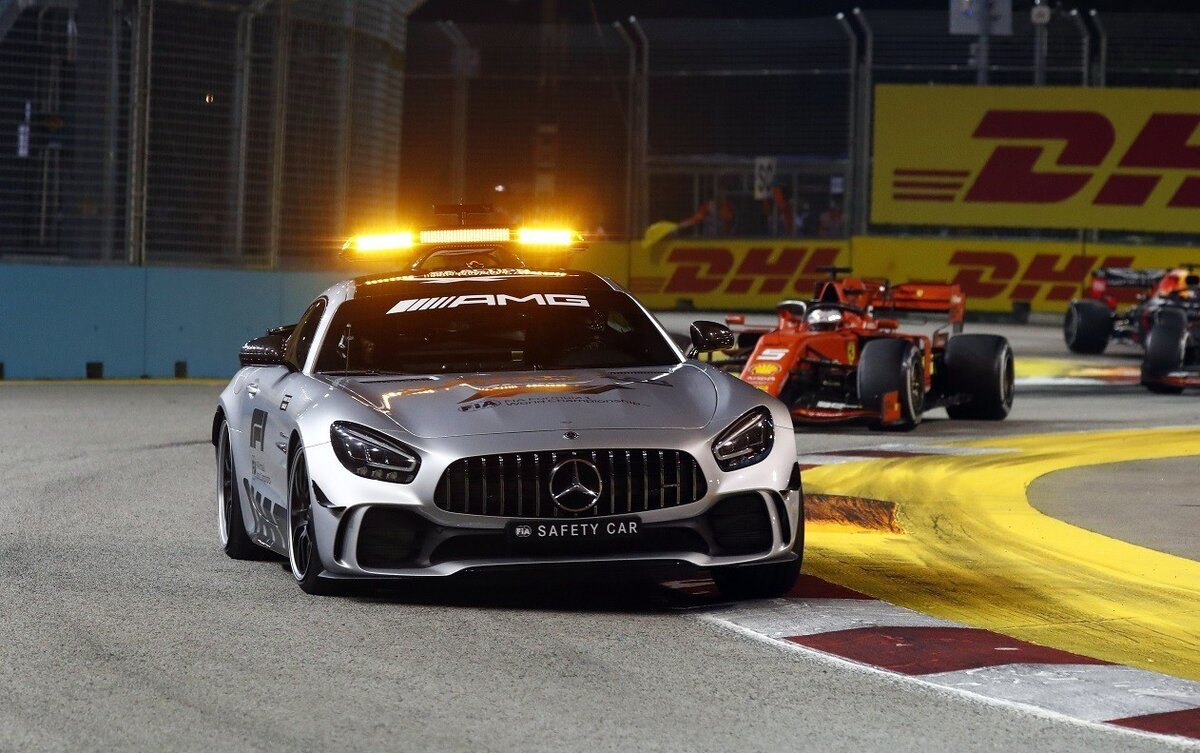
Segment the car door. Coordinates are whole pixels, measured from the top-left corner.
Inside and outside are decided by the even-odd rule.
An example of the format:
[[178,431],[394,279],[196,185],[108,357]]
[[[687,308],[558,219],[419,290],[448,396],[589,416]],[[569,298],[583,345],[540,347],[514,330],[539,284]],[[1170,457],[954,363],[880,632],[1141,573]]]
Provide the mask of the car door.
[[299,394],[299,383],[308,378],[301,372],[327,304],[325,298],[314,301],[304,313],[288,341],[286,356],[289,365],[264,367],[258,370],[246,384],[247,402],[245,435],[248,441],[251,462],[250,475],[244,486],[256,518],[256,534],[276,550],[286,546],[288,442],[294,427],[292,397]]

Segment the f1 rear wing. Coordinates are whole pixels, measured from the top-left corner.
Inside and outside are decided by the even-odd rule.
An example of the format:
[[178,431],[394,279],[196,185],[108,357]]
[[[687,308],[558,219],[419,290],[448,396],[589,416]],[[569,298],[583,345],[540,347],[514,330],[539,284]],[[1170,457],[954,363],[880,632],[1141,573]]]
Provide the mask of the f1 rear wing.
[[916,312],[947,312],[949,324],[959,326],[964,322],[965,306],[965,297],[957,284],[921,283],[905,283],[889,287],[882,299],[875,303],[876,310]]
[[1103,267],[1093,271],[1093,289],[1095,290],[1097,281],[1102,283],[1101,290],[1109,288],[1151,288],[1157,285],[1167,273],[1167,269],[1136,269],[1121,267]]

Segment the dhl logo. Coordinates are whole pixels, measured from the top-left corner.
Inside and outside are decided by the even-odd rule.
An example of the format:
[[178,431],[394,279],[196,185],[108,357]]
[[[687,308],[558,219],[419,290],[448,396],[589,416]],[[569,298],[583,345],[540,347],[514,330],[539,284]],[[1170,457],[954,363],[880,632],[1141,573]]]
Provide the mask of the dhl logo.
[[871,220],[879,224],[964,225],[979,227],[1066,228],[1200,232],[1200,91],[1185,90],[1060,87],[985,87],[880,85],[876,94]]
[[631,289],[638,294],[667,294],[677,296],[689,296],[709,294],[792,296],[810,297],[817,282],[827,276],[819,268],[836,264],[845,249],[844,244],[811,247],[787,245],[778,247],[759,245],[695,245],[679,244],[667,249],[660,263],[649,269],[635,270],[631,278]]
[[962,250],[953,251],[949,260],[950,281],[959,285],[967,298],[968,304],[983,299],[1006,299],[1010,301],[1032,301],[1038,299],[1066,302],[1081,295],[1081,286],[1087,281],[1092,270],[1101,266],[1130,266],[1135,257],[1112,255],[1103,257],[1049,253],[1037,253],[1023,259],[1013,252],[999,250]]
[[[1088,189],[1086,198],[1093,206],[1144,206],[1169,171],[1200,171],[1200,146],[1189,145],[1200,123],[1200,113],[1152,113],[1129,146],[1122,151],[1115,172],[1098,171],[1113,150],[1117,137],[1114,125],[1103,113],[1092,111],[1052,112],[1032,110],[991,110],[985,113],[972,134],[973,139],[1042,142],[997,144],[972,181],[970,170],[905,168],[893,168],[893,200],[910,201],[1053,204],[1065,201]],[[1166,202],[1167,207],[1200,208],[1200,175],[1173,175],[1177,187]],[[1038,165],[1047,161],[1062,169],[1038,170]],[[1059,144],[1056,160],[1045,158]]]

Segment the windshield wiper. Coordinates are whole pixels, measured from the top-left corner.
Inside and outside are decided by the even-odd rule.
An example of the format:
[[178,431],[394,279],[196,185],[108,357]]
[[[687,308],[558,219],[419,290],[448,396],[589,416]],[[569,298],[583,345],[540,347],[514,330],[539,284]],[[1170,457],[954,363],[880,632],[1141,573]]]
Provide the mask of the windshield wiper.
[[407,376],[408,372],[370,369],[344,369],[342,370],[324,370],[319,373],[334,376],[361,376],[392,375]]

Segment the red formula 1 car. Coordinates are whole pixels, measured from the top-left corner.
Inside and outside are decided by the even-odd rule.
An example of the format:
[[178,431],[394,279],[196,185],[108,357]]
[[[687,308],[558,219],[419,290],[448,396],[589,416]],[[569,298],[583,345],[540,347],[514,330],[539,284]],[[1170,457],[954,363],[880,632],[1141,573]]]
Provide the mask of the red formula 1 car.
[[[1081,353],[1102,353],[1112,339],[1143,347],[1142,383],[1153,392],[1175,394],[1187,387],[1200,387],[1200,276],[1193,265],[1182,265],[1174,269],[1102,268],[1095,270],[1087,297],[1071,302],[1064,320],[1064,338],[1071,351]],[[1133,302],[1124,312],[1118,308],[1122,302]]]
[[[797,422],[818,423],[865,420],[877,428],[913,429],[927,410],[945,406],[951,418],[997,420],[1007,417],[1013,402],[1014,365],[1012,348],[1003,336],[961,333],[965,299],[957,285],[913,283],[892,286],[886,281],[836,276],[850,269],[830,266],[830,280],[821,283],[814,302],[784,301],[777,306],[778,324],[770,331],[742,329],[738,343],[744,348],[741,378],[788,403]],[[949,321],[930,336],[900,332],[898,320],[877,316],[888,311],[947,312]],[[730,324],[744,323],[744,317],[729,316]]]

